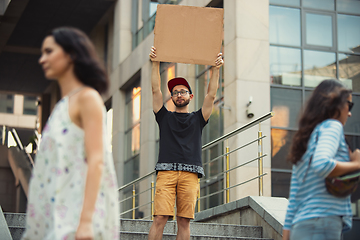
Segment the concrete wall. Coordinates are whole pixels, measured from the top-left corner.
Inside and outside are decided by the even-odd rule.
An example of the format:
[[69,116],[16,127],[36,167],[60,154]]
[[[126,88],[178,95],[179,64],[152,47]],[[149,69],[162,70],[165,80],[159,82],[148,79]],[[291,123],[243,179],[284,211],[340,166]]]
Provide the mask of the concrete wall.
[[278,240],[282,240],[282,228],[284,224],[286,211],[288,203],[288,200],[284,198],[264,197],[252,197],[250,196],[219,206],[197,213],[196,212],[194,221],[199,222],[210,223],[229,224],[244,225],[263,226],[263,237]]
[[[270,91],[269,68],[269,39],[268,35],[269,21],[268,0],[256,0],[252,1],[240,0],[235,1],[231,0],[224,0],[224,55],[225,59],[224,72],[225,84],[224,101],[226,106],[231,106],[231,111],[224,111],[224,132],[228,133],[252,120],[270,112]],[[269,173],[264,178],[264,196],[271,196],[271,159],[270,155],[271,151],[270,140],[270,121],[268,120],[261,125],[261,129],[264,135],[269,136],[263,140],[264,148],[264,152],[268,153],[268,157],[264,158],[264,172]],[[258,174],[258,165],[256,161],[230,174],[230,185],[242,182],[254,177]],[[258,149],[256,144],[239,151],[230,156],[230,168],[244,163],[249,160],[257,157]],[[231,201],[250,195],[259,195],[258,181],[252,181],[252,182],[236,188],[230,194]],[[244,132],[237,136],[230,139],[229,144],[230,150],[242,145],[257,138],[257,127]],[[255,116],[251,119],[247,118],[246,111],[246,105],[249,101],[252,96],[252,102],[251,106]]]

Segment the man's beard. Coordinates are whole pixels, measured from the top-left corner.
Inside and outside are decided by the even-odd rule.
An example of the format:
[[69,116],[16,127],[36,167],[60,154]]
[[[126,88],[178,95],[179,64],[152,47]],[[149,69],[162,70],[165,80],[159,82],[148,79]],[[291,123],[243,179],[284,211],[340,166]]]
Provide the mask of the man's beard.
[[176,107],[181,108],[179,107],[184,107],[188,105],[190,101],[190,97],[189,99],[185,100],[181,103],[178,103],[172,99],[173,102]]

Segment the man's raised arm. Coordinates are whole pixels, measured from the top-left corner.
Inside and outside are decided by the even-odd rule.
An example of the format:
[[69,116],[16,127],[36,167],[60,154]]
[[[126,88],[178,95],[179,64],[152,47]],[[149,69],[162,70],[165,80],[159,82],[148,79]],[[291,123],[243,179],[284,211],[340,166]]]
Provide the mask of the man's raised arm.
[[156,48],[152,47],[149,55],[152,62],[151,84],[152,85],[153,105],[153,111],[156,113],[160,110],[163,105],[163,98],[161,90],[159,69],[160,63],[159,61],[155,61],[156,53]]
[[212,75],[210,81],[208,85],[208,90],[206,95],[204,101],[202,108],[202,112],[205,122],[209,119],[212,112],[213,106],[217,91],[218,87],[219,77],[219,70],[221,66],[222,66],[224,62],[222,58],[222,53],[219,53],[217,58],[215,61],[215,66],[211,68],[212,72]]

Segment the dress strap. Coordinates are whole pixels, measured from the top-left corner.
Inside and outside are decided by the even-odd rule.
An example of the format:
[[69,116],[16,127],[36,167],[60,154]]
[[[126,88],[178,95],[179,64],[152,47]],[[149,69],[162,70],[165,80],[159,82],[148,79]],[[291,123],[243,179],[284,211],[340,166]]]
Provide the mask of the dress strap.
[[84,86],[77,88],[71,91],[69,91],[71,92],[67,94],[68,99],[69,98],[73,95],[77,93],[86,87],[87,86]]

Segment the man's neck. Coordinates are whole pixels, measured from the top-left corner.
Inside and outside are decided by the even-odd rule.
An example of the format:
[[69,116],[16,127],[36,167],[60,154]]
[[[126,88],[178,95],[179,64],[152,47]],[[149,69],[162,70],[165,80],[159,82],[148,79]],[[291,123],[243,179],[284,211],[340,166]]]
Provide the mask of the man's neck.
[[188,104],[187,106],[181,107],[175,107],[175,112],[180,113],[189,113],[189,111]]

